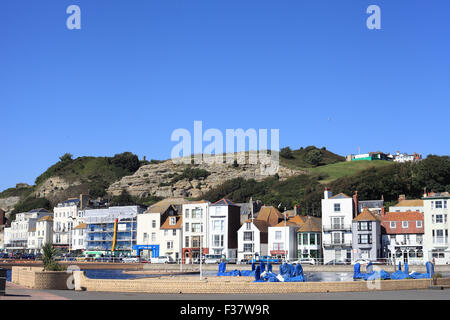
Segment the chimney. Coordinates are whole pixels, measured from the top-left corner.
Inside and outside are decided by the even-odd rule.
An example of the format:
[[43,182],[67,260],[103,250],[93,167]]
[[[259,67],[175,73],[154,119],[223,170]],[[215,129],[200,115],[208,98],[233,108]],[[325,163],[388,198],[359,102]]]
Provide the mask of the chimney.
[[401,195],[399,195],[398,202],[400,202],[406,200],[406,196],[403,194]]
[[426,187],[425,189],[424,187],[424,192],[423,197],[427,197]]
[[294,215],[301,215],[301,206],[299,205],[295,205],[294,208]]
[[381,215],[383,218],[386,214],[384,205],[381,209]]
[[354,217],[355,217],[359,214],[358,201],[358,192],[356,189],[355,192],[353,196],[354,212]]
[[324,193],[324,199],[330,199],[328,198],[332,197],[332,192],[328,190],[330,189],[327,187],[326,186]]

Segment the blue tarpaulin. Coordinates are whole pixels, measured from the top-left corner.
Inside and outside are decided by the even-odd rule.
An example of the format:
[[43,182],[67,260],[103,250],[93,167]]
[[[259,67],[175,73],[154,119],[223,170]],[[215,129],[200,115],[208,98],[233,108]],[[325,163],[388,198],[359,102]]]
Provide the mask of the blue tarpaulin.
[[227,272],[226,271],[226,264],[227,263],[223,262],[219,264],[219,270],[217,274],[217,276],[239,276],[241,275],[239,270],[235,270]]
[[384,270],[376,271],[372,271],[372,263],[369,263],[365,269],[369,272],[363,273],[360,270],[360,263],[356,263],[354,267],[354,274],[353,278],[355,279],[372,280],[385,280],[390,279],[390,274]]
[[401,262],[399,262],[399,266],[397,271],[391,274],[391,279],[395,280],[399,280],[408,279],[410,278],[408,267],[408,263],[405,263],[405,271],[402,271],[401,266]]
[[431,263],[430,262],[426,262],[426,265],[427,273],[420,273],[414,272],[410,274],[410,277],[414,279],[429,279],[433,276],[434,272],[434,265]]

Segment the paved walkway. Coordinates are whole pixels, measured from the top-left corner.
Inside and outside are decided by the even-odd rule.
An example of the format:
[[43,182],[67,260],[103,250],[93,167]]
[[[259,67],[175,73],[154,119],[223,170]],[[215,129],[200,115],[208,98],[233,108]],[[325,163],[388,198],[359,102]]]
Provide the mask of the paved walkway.
[[41,291],[37,290],[29,289],[25,287],[14,284],[10,282],[6,282],[6,296],[0,296],[0,300],[69,300],[69,298],[63,297],[56,294],[45,291]]

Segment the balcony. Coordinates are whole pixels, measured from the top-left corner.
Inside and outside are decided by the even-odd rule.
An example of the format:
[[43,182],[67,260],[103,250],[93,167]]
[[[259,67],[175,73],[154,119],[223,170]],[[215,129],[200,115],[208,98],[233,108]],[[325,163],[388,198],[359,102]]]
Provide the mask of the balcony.
[[352,228],[350,224],[349,225],[341,224],[334,224],[332,225],[323,225],[323,232],[340,231],[352,231]]
[[333,246],[342,247],[351,247],[352,245],[352,241],[336,240],[327,240],[329,241],[324,241],[323,244],[324,247],[335,247]]
[[433,237],[433,245],[436,246],[447,246],[449,244],[448,241],[448,237]]

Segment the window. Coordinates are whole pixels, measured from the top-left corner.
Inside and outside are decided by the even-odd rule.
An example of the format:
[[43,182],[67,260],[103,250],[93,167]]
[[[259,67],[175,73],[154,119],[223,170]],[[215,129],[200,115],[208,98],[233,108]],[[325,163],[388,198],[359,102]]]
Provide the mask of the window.
[[143,233],[143,239],[144,241],[148,241],[148,233]]
[[340,203],[335,203],[334,206],[334,212],[340,212],[341,210]]
[[185,229],[188,233],[189,229],[189,223],[185,223]]
[[422,228],[423,226],[423,222],[421,220],[417,220],[419,221],[416,221],[416,228]]
[[201,223],[192,223],[191,226],[192,227],[191,232],[195,232],[197,233],[202,232],[202,227]]
[[170,217],[169,220],[169,225],[175,225],[176,223],[176,217]]
[[276,240],[280,240],[282,237],[282,232],[280,231],[275,231],[275,238]]
[[278,243],[274,243],[273,246],[273,250],[280,251],[280,250],[284,250],[284,243],[282,242]]
[[172,231],[172,235],[175,236],[176,236],[176,229],[173,229]]
[[185,217],[188,218],[189,218],[189,209],[186,209],[185,212]]
[[167,247],[166,245],[167,249],[173,249],[173,241],[167,241]]
[[440,201],[435,201],[435,208],[437,209],[441,209],[443,206],[442,201],[438,200]]
[[402,228],[408,228],[408,221],[402,221]]
[[251,230],[251,223],[249,222],[246,223],[246,228],[247,230]]
[[156,220],[152,220],[152,228],[156,228]]
[[216,247],[223,247],[224,243],[224,236],[222,235],[213,235],[213,245]]
[[244,241],[252,241],[253,239],[253,232],[244,232]]
[[189,236],[186,236],[185,239],[185,247],[188,248],[189,246]]
[[310,241],[309,244],[311,245],[315,245],[316,243],[316,235],[314,234],[309,234]]
[[372,243],[371,239],[371,235],[369,234],[360,234],[362,235],[358,235],[358,243],[361,244],[370,244]]
[[244,252],[253,252],[253,244],[251,243],[244,243],[244,248],[243,246]]
[[443,216],[442,214],[439,214],[435,215],[435,223],[443,223],[444,219],[443,221]]
[[213,232],[223,232],[224,230],[224,220],[213,220],[212,226]]
[[303,233],[302,237],[302,241],[303,245],[307,245],[308,243],[308,235],[307,233]]
[[151,236],[151,240],[152,242],[156,241],[156,233],[154,232],[152,232]]
[[390,228],[396,228],[396,222],[395,221],[391,221],[390,224]]

